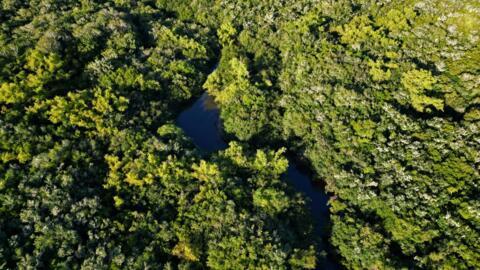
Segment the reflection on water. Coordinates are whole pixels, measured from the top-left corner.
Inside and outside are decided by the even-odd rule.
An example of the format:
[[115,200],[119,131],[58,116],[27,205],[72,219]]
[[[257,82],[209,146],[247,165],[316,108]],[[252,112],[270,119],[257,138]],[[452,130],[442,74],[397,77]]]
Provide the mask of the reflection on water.
[[184,130],[184,131],[192,140],[197,147],[206,152],[212,152],[224,149],[228,146],[223,140],[221,136],[220,130],[219,113],[216,105],[212,105],[213,99],[205,93],[189,108],[182,112],[177,119],[177,125]]
[[[182,112],[177,119],[177,123],[192,140],[201,150],[208,153],[213,152],[227,148],[227,143],[222,139],[221,132],[221,127],[219,119],[219,110],[212,97],[205,93],[189,108]],[[329,197],[325,193],[323,188],[312,182],[308,173],[302,171],[291,159],[290,163],[285,179],[297,190],[303,193],[308,198],[312,216],[316,224],[315,229],[316,235],[322,237],[326,236],[329,219],[329,212],[327,204]],[[338,264],[327,258],[319,263],[318,269],[339,269]],[[320,248],[325,249],[326,245]]]
[[207,110],[218,110],[218,106],[213,97],[205,93],[205,94],[202,95],[203,99],[203,107]]

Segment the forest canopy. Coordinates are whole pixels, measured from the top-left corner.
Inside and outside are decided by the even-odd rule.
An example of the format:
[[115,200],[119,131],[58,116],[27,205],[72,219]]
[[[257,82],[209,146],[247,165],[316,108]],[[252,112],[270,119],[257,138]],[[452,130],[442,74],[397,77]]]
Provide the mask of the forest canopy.
[[316,242],[311,234],[312,227],[305,210],[305,200],[289,188],[280,179],[288,164],[282,150],[252,149],[234,142],[224,151],[207,156],[201,154],[174,123],[180,109],[202,92],[202,85],[216,61],[219,48],[215,30],[197,23],[181,19],[150,1],[1,1],[0,50],[0,269],[156,269],[295,268],[313,268],[316,260]]
[[[282,180],[288,167],[287,151],[308,165],[330,195],[331,220],[330,240],[332,251],[346,269],[480,269],[480,2],[476,0],[337,0],[235,0],[154,0],[57,1],[53,0],[0,1],[0,269],[315,269],[321,254],[305,198]],[[223,130],[231,141],[227,149],[209,154],[202,153],[174,122],[179,113],[204,91],[213,97],[220,110]]]

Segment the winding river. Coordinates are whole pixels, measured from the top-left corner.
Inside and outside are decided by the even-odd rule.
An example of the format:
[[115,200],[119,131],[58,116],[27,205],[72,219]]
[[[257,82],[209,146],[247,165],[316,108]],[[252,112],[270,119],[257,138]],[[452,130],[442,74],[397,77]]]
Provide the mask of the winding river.
[[[205,153],[209,153],[225,149],[228,145],[222,138],[221,126],[219,122],[219,111],[215,106],[211,106],[212,102],[210,98],[205,92],[193,105],[182,112],[177,119],[177,124],[192,140],[197,147]],[[326,239],[328,234],[327,229],[329,222],[329,212],[327,202],[329,197],[322,188],[312,182],[311,178],[308,172],[302,169],[290,159],[289,161],[290,165],[284,179],[291,184],[296,190],[303,193],[309,200],[309,205],[315,224],[315,232],[321,239]],[[317,269],[340,269],[339,265],[328,256],[320,261]],[[320,246],[329,254],[327,246]]]

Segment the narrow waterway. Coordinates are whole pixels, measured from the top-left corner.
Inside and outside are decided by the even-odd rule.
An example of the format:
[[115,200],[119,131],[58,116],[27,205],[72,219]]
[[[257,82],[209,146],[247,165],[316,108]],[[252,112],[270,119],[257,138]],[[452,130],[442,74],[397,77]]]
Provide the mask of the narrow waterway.
[[[222,138],[222,133],[219,118],[219,111],[212,103],[211,98],[205,93],[190,107],[183,111],[177,119],[177,124],[192,140],[199,149],[206,153],[213,152],[227,148],[227,144]],[[309,205],[313,219],[315,223],[315,231],[318,236],[325,239],[329,222],[329,212],[327,202],[329,197],[322,188],[312,182],[311,177],[290,159],[289,161],[290,165],[285,176],[286,181],[290,183],[296,190],[303,193],[309,200]],[[338,269],[340,268],[336,262],[327,257],[326,259],[320,261],[317,269]],[[326,244],[320,247],[328,253]]]
[[228,147],[227,143],[222,139],[220,126],[218,109],[214,106],[207,106],[211,103],[210,98],[205,92],[193,105],[182,112],[177,119],[177,125],[182,128],[186,135],[189,136],[194,143],[201,151],[209,153],[224,149]]

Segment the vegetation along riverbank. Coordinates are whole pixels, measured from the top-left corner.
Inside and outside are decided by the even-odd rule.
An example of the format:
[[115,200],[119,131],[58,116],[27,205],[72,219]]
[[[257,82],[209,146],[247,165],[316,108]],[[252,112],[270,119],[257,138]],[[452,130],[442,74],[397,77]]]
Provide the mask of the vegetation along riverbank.
[[[480,2],[476,0],[234,0],[95,0],[4,0],[0,2],[0,269],[321,269],[325,245],[336,255],[338,264],[347,269],[480,269]],[[222,136],[211,134],[212,149],[205,151],[181,123],[181,113],[206,92],[216,103],[227,144],[215,148]],[[325,183],[325,191],[333,196],[311,206],[308,192],[298,192],[299,183],[294,178],[284,181],[293,165],[286,156],[292,152],[310,168],[313,178]],[[314,218],[327,207],[330,223],[324,244],[318,241]]]

